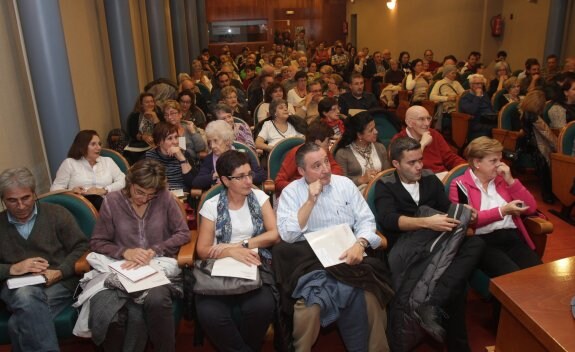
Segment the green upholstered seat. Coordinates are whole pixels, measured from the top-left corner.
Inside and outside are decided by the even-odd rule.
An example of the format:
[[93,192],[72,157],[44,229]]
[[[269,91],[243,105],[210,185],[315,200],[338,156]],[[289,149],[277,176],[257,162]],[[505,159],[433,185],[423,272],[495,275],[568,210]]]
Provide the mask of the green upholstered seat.
[[378,141],[384,145],[387,148],[389,145],[393,136],[399,132],[401,128],[401,124],[400,123],[395,116],[395,115],[387,111],[378,109],[370,111],[374,119],[374,120],[378,134],[377,137]]
[[130,166],[126,158],[125,158],[119,153],[113,150],[105,148],[102,148],[100,154],[100,155],[104,157],[108,157],[112,158],[117,165],[124,174],[126,174]]

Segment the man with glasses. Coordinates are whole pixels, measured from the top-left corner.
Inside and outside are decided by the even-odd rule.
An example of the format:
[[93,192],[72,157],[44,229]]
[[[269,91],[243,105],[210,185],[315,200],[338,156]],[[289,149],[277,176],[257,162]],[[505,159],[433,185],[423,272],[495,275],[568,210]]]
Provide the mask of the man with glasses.
[[[326,150],[314,142],[309,142],[298,148],[295,157],[298,171],[303,178],[292,182],[283,190],[277,210],[278,230],[283,242],[273,247],[273,265],[279,287],[283,296],[282,311],[286,320],[293,321],[293,344],[296,351],[310,351],[318,336],[320,327],[336,321],[347,350],[362,351],[389,351],[385,332],[386,324],[385,306],[392,294],[389,287],[390,279],[385,261],[372,257],[363,257],[368,248],[374,249],[380,246],[381,240],[375,233],[375,218],[360,192],[352,181],[344,176],[332,175],[329,159]],[[321,230],[339,224],[349,224],[357,240],[339,256],[345,262],[333,267],[323,268],[305,238],[305,233]],[[311,289],[310,295],[303,294],[307,289]]]
[[[59,351],[58,342],[53,320],[60,312],[72,303],[72,295],[79,281],[74,275],[74,265],[76,260],[81,257],[88,248],[87,240],[72,215],[61,206],[36,202],[35,188],[36,184],[33,174],[26,168],[6,169],[0,176],[0,197],[6,209],[0,215],[0,279],[3,283],[0,289],[0,298],[11,313],[8,328],[13,350],[18,351]],[[7,288],[6,280],[12,277],[18,277],[24,275],[43,275],[46,281],[45,285],[35,285],[12,289]]]
[[319,103],[323,97],[323,93],[322,88],[320,81],[313,81],[308,84],[307,90],[307,94],[298,106],[295,106],[296,114],[297,115],[304,118],[309,125],[311,123],[319,117],[318,106]]
[[427,49],[424,53],[424,59],[427,60],[428,64],[429,64],[428,71],[434,73],[435,73],[437,69],[442,65],[438,62],[433,60],[434,58],[434,54],[432,50],[431,49]]
[[450,170],[458,165],[467,163],[453,151],[440,133],[431,127],[432,118],[429,113],[424,107],[415,105],[409,108],[406,112],[405,124],[408,126],[394,136],[392,140],[402,137],[410,137],[420,142],[423,153],[423,168],[431,170],[441,180]]

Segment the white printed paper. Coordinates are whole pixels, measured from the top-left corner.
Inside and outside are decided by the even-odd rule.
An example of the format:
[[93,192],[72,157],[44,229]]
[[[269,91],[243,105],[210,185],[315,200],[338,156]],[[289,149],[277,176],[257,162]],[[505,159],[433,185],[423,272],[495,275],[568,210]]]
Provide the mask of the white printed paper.
[[11,278],[7,280],[7,285],[9,289],[13,289],[31,285],[43,284],[47,282],[43,275],[37,275],[33,274],[31,275],[27,275]]
[[[237,260],[231,257],[227,257],[225,258],[217,259],[214,263],[212,270],[211,276],[234,277],[246,279],[251,280],[257,280],[257,271],[258,269],[256,265],[248,265]],[[251,249],[257,253],[257,249]]]
[[340,224],[317,231],[304,234],[304,235],[311,247],[323,266],[326,268],[332,266],[345,262],[345,260],[338,259],[344,252],[354,245],[357,240],[348,224]]
[[122,265],[127,261],[123,260],[120,260],[109,264],[109,267],[121,275],[118,276],[123,276],[133,282],[136,282],[152,275],[158,271],[154,268],[152,266],[148,265],[141,266],[137,268],[127,269],[122,268]]
[[184,150],[186,150],[186,140],[185,136],[180,136],[182,137],[178,137],[178,143],[180,148]]
[[166,276],[163,271],[159,270],[154,274],[138,281],[139,282],[133,282],[126,278],[121,275],[117,275],[120,281],[128,293],[140,291],[168,284],[171,282]]

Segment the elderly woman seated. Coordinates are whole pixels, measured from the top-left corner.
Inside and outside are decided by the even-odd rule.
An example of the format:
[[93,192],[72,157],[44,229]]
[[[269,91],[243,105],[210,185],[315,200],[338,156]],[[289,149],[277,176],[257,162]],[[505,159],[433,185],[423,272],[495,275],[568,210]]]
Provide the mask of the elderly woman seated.
[[513,102],[520,102],[523,97],[519,95],[520,91],[519,81],[518,81],[517,77],[512,76],[506,80],[503,85],[504,89],[505,89],[505,93],[497,97],[498,101],[494,103],[498,106],[500,110],[507,104]]
[[469,123],[469,128],[468,139],[471,140],[480,136],[491,136],[491,132],[492,128],[497,127],[497,116],[493,109],[490,98],[487,96],[485,87],[486,81],[482,75],[478,74],[472,74],[468,77],[470,84],[470,89],[468,94],[462,94],[460,101],[460,108],[461,112],[472,115],[472,118]]
[[166,174],[170,190],[187,190],[191,187],[194,176],[191,165],[189,161],[191,157],[188,152],[180,147],[178,133],[178,127],[167,122],[160,122],[154,127],[153,136],[156,147],[146,152],[146,158],[156,160],[163,164],[166,169]]
[[[230,257],[249,266],[257,265],[263,282],[261,287],[243,294],[227,295],[195,295],[197,314],[201,326],[218,351],[260,351],[267,329],[273,318],[276,303],[272,291],[273,279],[267,274],[272,253],[266,249],[280,240],[277,230],[275,215],[266,194],[260,190],[252,188],[253,172],[246,154],[236,151],[227,151],[220,156],[216,163],[216,170],[223,188],[219,194],[205,202],[200,212],[201,219],[197,247],[198,256],[204,260]],[[236,322],[232,316],[232,307],[239,307],[241,318],[240,322]]]
[[254,124],[253,118],[246,108],[242,104],[238,102],[238,91],[234,86],[230,86],[222,88],[221,93],[221,102],[231,107],[232,111],[232,115],[239,118],[244,121],[251,126]]
[[336,161],[341,166],[344,175],[351,179],[362,190],[375,176],[379,172],[390,167],[388,156],[385,146],[377,141],[377,135],[378,133],[373,116],[368,112],[361,112],[345,120],[345,132],[335,148],[334,153]]
[[[156,257],[167,257],[166,261],[171,263],[172,270],[178,271],[175,257],[181,246],[190,240],[188,227],[177,201],[167,189],[166,170],[158,161],[145,159],[133,165],[128,172],[124,189],[110,194],[105,199],[100,210],[100,217],[95,226],[90,242],[91,250],[116,260],[126,259],[123,267],[127,269],[147,265]],[[145,293],[129,294],[122,289],[122,285],[114,285],[115,279],[109,276],[106,280],[108,287],[117,287],[98,292],[90,299],[90,324],[92,331],[92,338],[97,345],[101,345],[107,351],[144,351],[149,336],[155,351],[175,351],[175,327],[172,309],[172,298],[182,295],[182,288],[173,283],[148,289]]]
[[479,137],[471,142],[467,147],[464,154],[470,166],[463,175],[457,178],[451,183],[449,195],[451,202],[466,203],[478,211],[475,235],[482,239],[486,245],[485,250],[479,265],[491,278],[540,264],[541,260],[534,251],[534,246],[521,219],[522,215],[534,214],[538,206],[532,194],[524,187],[520,181],[512,176],[509,166],[501,161],[503,147],[497,140],[486,137]]
[[217,120],[222,120],[226,122],[233,129],[235,137],[234,136],[235,141],[245,144],[253,150],[256,151],[256,148],[253,136],[250,128],[247,123],[242,121],[238,122],[234,119],[233,112],[232,108],[225,104],[221,103],[216,105],[213,111],[215,116]]
[[[233,149],[234,133],[227,122],[220,120],[209,122],[206,128],[207,139],[212,152],[204,158],[198,173],[192,183],[193,188],[209,189],[211,186],[220,182],[220,178],[215,167],[217,161],[222,154],[229,150]],[[259,165],[257,159],[249,157],[249,161],[253,174],[252,183],[260,185],[266,178],[266,173]]]
[[68,153],[68,158],[63,161],[57,172],[56,177],[49,191],[63,190],[67,189],[84,196],[99,210],[103,198],[107,193],[119,190],[123,188],[125,184],[125,176],[112,158],[99,156],[102,148],[99,136],[95,130],[82,130],[76,136],[72,144]]

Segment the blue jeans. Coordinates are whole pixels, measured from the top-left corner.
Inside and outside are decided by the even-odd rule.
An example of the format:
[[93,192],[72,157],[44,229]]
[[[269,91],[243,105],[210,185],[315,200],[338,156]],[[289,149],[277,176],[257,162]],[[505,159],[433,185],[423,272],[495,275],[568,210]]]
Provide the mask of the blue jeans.
[[12,345],[12,350],[16,352],[27,351],[59,351],[57,336],[53,320],[59,313],[72,303],[72,293],[59,282],[47,288],[40,285],[22,287],[17,289],[9,290],[5,284],[1,287],[0,297],[5,303],[8,309],[12,314],[9,320],[9,333]]

